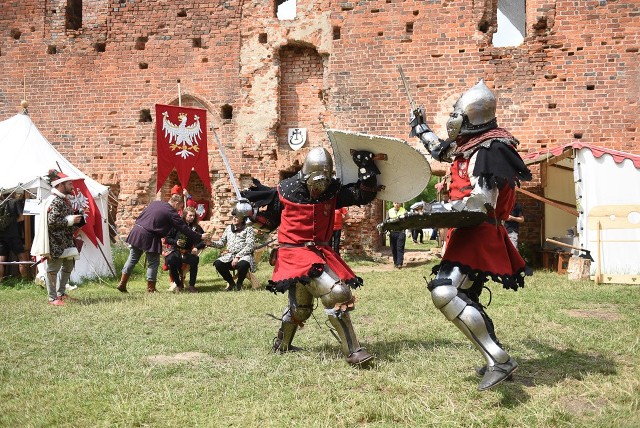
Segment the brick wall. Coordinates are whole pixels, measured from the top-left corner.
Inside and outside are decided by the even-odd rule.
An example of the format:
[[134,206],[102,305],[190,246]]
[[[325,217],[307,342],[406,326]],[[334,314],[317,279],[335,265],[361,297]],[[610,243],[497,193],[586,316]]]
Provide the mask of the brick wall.
[[[525,152],[567,143],[576,140],[638,154],[640,12],[635,0],[527,0],[527,35],[521,47],[493,48],[491,38],[496,26],[496,0],[385,0],[352,2],[298,0],[296,20],[282,22],[275,18],[274,1],[142,0],[83,0],[82,28],[65,30],[65,0],[26,0],[4,3],[0,21],[0,119],[16,113],[25,92],[33,121],[61,153],[97,180],[117,190],[116,224],[123,235],[150,200],[165,196],[177,179],[174,173],[156,195],[155,123],[141,121],[141,111],[154,112],[154,103],[178,104],[178,79],[183,104],[206,108],[238,180],[245,186],[253,176],[270,185],[299,167],[310,144],[329,146],[323,128],[335,128],[407,138],[408,105],[395,66],[401,63],[412,86],[414,99],[424,105],[437,133],[445,135],[443,126],[451,106],[460,93],[483,77],[499,96],[498,120],[521,140]],[[212,134],[209,140],[209,162],[212,185],[210,229],[220,230],[228,220],[233,191]],[[373,226],[383,218],[380,202],[354,211],[345,232],[348,250],[357,252],[377,246]],[[521,198],[528,219],[522,230],[522,240],[539,241],[542,207],[537,201]],[[307,127],[309,146],[294,152],[285,141],[288,127]],[[201,197],[204,187],[194,173],[187,187]],[[541,194],[540,180],[530,183],[528,189]],[[232,109],[231,119],[221,119],[222,108]]]

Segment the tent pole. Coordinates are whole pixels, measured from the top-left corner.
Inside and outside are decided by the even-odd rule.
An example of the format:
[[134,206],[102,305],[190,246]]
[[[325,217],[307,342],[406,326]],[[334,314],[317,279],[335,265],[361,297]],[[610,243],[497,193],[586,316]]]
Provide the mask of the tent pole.
[[116,274],[114,270],[113,270],[100,245],[95,246],[97,247],[106,263],[109,268],[110,272],[112,273],[113,277],[116,277]]

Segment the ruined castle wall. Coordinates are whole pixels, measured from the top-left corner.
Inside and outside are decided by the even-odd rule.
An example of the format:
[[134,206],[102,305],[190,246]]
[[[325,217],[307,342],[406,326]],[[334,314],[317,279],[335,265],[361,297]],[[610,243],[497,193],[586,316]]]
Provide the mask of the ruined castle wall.
[[[407,139],[409,107],[396,68],[401,63],[411,84],[416,102],[423,104],[435,131],[442,137],[448,112],[460,93],[481,78],[499,95],[498,120],[521,140],[521,150],[528,151],[579,141],[638,154],[640,12],[634,0],[527,0],[525,43],[509,48],[492,47],[491,39],[496,27],[496,0],[454,0],[297,1],[296,20],[278,20],[275,13],[276,1],[134,0],[83,0],[81,29],[67,29],[66,0],[26,0],[4,3],[0,21],[0,112],[3,119],[15,113],[25,93],[32,119],[54,146],[82,169],[117,192],[116,221],[120,232],[125,235],[134,219],[149,201],[166,195],[177,179],[174,173],[156,196],[155,126],[154,103],[177,104],[179,79],[182,104],[207,109],[209,123],[213,124],[239,181],[246,186],[254,176],[270,186],[299,167],[309,146],[329,144],[323,129],[336,128]],[[234,194],[214,139],[209,135],[209,164],[213,190],[211,227],[219,231],[228,219],[229,201]],[[346,232],[348,249],[357,252],[377,246],[380,238],[371,231],[384,215],[381,203],[353,211]],[[539,242],[542,208],[539,202],[523,197],[527,220],[521,239]],[[287,129],[300,126],[308,130],[308,146],[294,152],[287,143]],[[203,197],[204,187],[194,173],[187,187],[198,197]],[[542,193],[538,178],[527,188]],[[231,109],[232,118],[222,119],[222,108]]]

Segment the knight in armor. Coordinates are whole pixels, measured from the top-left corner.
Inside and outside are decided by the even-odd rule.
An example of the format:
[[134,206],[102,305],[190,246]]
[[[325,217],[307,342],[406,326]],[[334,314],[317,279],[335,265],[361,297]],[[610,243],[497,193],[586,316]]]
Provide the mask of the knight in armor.
[[509,378],[518,366],[496,337],[493,323],[479,299],[482,290],[489,279],[502,284],[504,288],[516,290],[524,285],[524,277],[532,272],[511,242],[503,225],[515,204],[515,186],[531,179],[531,174],[517,152],[518,140],[505,129],[498,127],[496,116],[496,97],[482,80],[457,100],[446,126],[449,138],[443,141],[436,136],[425,123],[422,108],[412,113],[411,136],[417,136],[436,160],[451,163],[450,203],[464,210],[467,205],[476,210],[481,207],[487,211],[488,219],[477,226],[450,229],[446,248],[441,263],[433,268],[434,279],[427,283],[434,305],[459,329],[463,332],[485,358],[487,364],[475,370],[482,377],[477,390],[486,390]]
[[333,160],[328,151],[323,148],[312,148],[306,157],[301,170],[295,175],[280,182],[276,188],[266,187],[256,180],[251,188],[241,193],[252,203],[254,210],[251,221],[265,230],[278,230],[279,245],[272,278],[267,286],[268,291],[288,293],[288,304],[283,313],[281,325],[273,344],[273,351],[281,353],[300,350],[292,342],[297,331],[311,315],[314,307],[314,298],[320,299],[329,323],[339,338],[342,353],[349,364],[356,366],[370,365],[374,357],[360,346],[352,325],[350,313],[354,308],[354,299],[351,289],[362,286],[363,282],[333,249],[329,242],[332,236],[335,208],[367,204],[375,198],[378,190],[376,175],[380,173],[374,162],[372,153],[365,151],[355,151],[352,156],[358,168],[358,181],[344,185],[334,177]]

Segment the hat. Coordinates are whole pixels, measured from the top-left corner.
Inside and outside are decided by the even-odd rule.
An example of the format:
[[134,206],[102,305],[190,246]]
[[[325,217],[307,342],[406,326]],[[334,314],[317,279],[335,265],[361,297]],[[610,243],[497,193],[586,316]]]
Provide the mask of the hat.
[[172,187],[171,191],[171,195],[175,194],[179,194],[182,195],[183,191],[182,187],[180,185],[176,185]]
[[50,183],[52,187],[55,187],[65,182],[77,180],[79,178],[70,177],[65,174],[54,169],[50,170],[47,175]]

